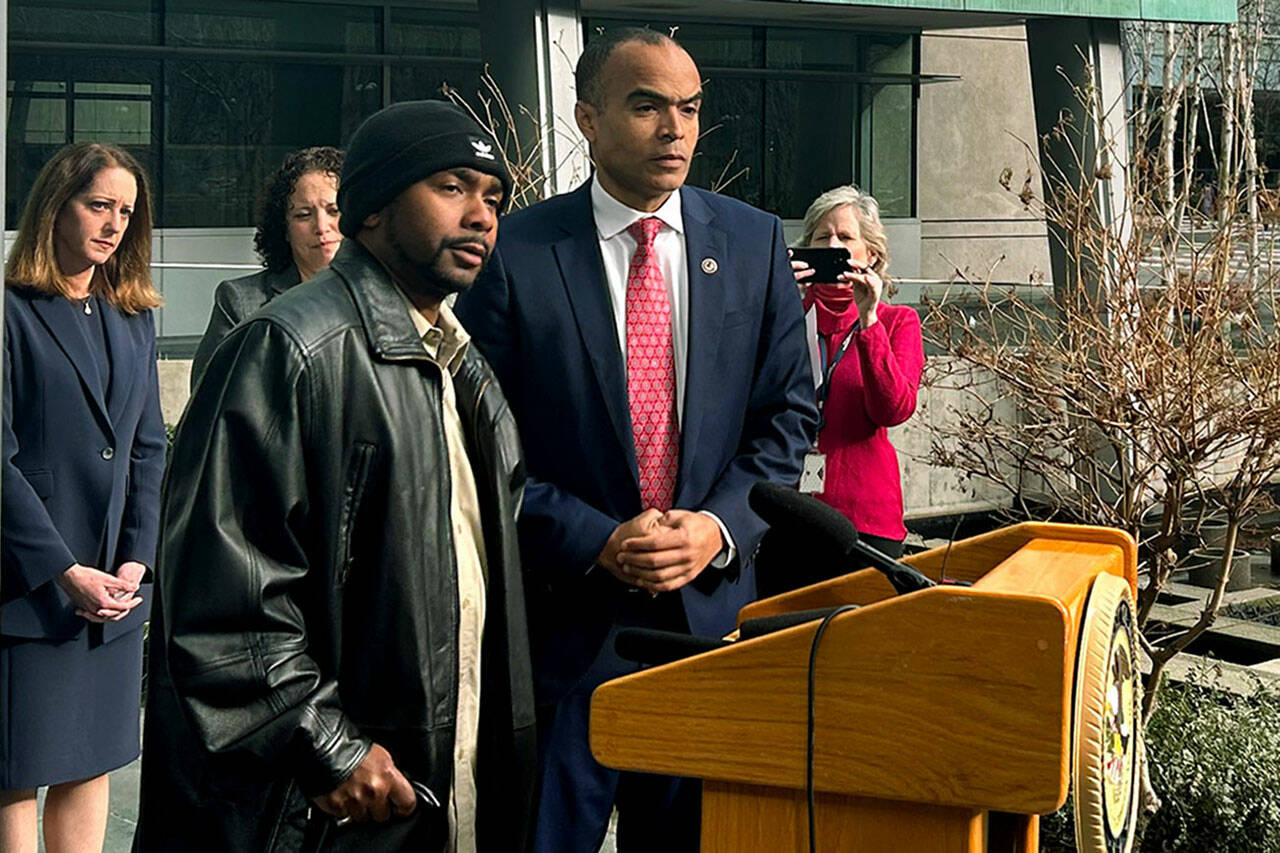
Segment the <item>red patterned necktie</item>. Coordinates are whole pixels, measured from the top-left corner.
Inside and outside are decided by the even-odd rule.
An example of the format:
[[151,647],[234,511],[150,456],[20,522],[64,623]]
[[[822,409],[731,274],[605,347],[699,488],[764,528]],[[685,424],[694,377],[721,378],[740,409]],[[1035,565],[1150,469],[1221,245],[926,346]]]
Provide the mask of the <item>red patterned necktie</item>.
[[670,305],[667,290],[654,249],[654,241],[661,227],[661,219],[649,217],[629,225],[628,232],[638,243],[629,266],[625,303],[628,396],[643,508],[670,509],[674,498],[679,439],[675,400],[675,374]]

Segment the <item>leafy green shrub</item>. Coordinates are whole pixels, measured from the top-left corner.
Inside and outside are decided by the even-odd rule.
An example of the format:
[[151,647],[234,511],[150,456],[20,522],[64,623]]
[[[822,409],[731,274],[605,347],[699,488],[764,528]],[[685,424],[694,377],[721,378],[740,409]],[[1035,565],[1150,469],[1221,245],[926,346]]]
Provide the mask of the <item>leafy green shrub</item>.
[[[1254,853],[1280,852],[1280,694],[1259,687],[1255,695],[1243,697],[1215,690],[1212,676],[1199,676],[1193,684],[1168,684],[1163,687],[1157,709],[1146,731],[1152,784],[1163,805],[1152,815],[1140,818],[1137,849],[1145,853]],[[1062,810],[1042,820],[1042,851],[1071,851],[1075,850],[1071,801]]]
[[1073,799],[1069,796],[1065,804],[1059,811],[1042,817],[1040,829],[1040,845],[1041,853],[1075,853],[1076,849],[1074,831],[1073,814],[1074,806]]
[[1167,851],[1232,851],[1280,851],[1280,695],[1259,689],[1253,697],[1242,697],[1216,692],[1207,678],[1205,685],[1169,685],[1162,691],[1160,706],[1147,727],[1152,783],[1163,804],[1144,827],[1141,850],[1156,853]]

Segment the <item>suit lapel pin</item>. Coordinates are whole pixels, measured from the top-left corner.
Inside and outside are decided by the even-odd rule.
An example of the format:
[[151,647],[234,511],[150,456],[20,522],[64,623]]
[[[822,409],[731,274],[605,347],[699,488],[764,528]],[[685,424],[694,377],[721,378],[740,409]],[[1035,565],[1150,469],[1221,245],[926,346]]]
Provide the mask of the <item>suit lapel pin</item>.
[[708,257],[701,260],[701,269],[703,273],[710,275],[715,274],[718,270],[718,264],[715,259]]

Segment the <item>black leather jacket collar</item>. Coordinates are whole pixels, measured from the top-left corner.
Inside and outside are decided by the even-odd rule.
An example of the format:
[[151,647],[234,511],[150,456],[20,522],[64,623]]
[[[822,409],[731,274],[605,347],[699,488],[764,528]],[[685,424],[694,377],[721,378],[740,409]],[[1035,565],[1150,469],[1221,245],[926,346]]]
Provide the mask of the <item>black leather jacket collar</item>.
[[345,240],[329,266],[347,281],[354,302],[369,339],[370,345],[376,356],[388,360],[418,359],[430,361],[411,319],[406,312],[405,299],[391,279],[389,273],[379,260],[353,237]]

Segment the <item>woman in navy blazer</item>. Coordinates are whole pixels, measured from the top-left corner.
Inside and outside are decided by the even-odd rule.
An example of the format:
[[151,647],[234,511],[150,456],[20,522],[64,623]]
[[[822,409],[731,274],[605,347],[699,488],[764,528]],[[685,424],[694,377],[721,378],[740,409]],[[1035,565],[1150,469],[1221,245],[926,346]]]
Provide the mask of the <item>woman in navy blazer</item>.
[[44,812],[44,839],[48,851],[102,849],[109,796],[106,773],[137,758],[143,624],[147,614],[147,570],[154,558],[166,438],[159,406],[153,310],[160,302],[149,275],[151,223],[148,182],[138,162],[123,149],[85,142],[62,149],[43,168],[28,199],[6,269],[0,561],[0,850],[35,851],[37,836],[36,788],[49,785]]

